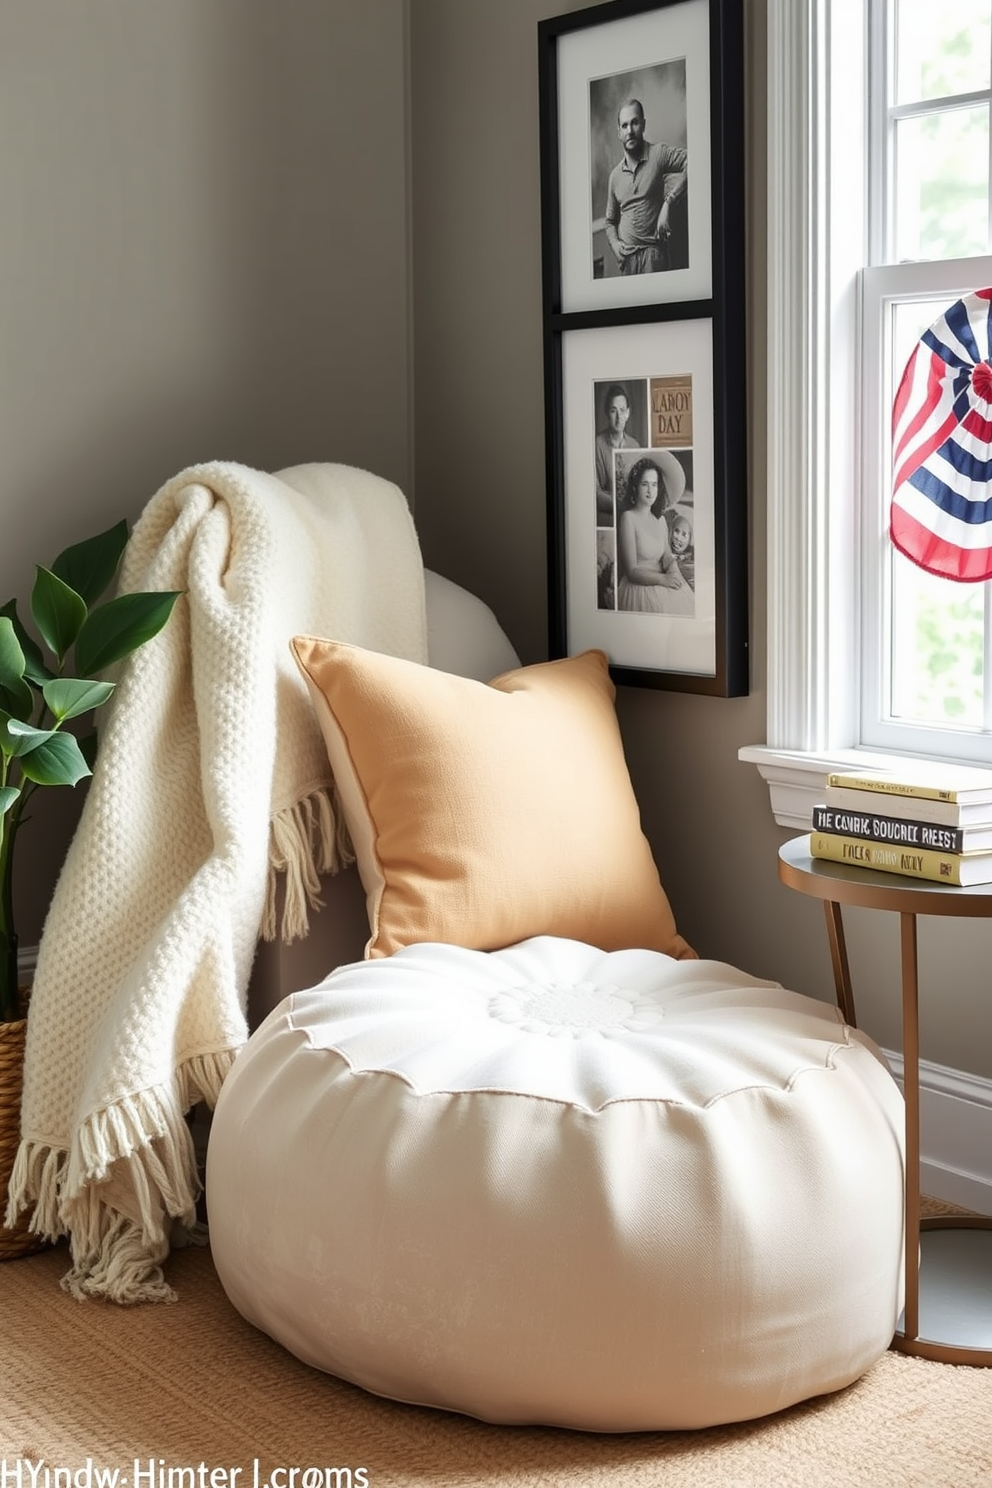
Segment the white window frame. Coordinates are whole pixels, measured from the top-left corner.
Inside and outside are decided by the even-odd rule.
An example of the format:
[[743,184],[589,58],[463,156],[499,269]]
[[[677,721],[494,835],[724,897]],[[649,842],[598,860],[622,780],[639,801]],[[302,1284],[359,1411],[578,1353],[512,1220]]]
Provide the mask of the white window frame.
[[[808,830],[829,771],[892,762],[893,753],[859,746],[861,591],[856,555],[859,550],[860,396],[850,376],[861,331],[857,272],[868,260],[868,192],[865,174],[868,74],[868,0],[767,0],[767,399],[767,743],[741,748],[739,758],[756,764],[769,786],[773,812],[779,824]],[[831,152],[845,170],[830,173]]]

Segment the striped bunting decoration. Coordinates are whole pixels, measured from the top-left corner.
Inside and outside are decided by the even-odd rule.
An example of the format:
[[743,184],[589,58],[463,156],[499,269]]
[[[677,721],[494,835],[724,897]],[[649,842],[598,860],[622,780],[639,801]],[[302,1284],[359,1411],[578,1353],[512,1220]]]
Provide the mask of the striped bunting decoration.
[[893,487],[890,516],[890,536],[895,547],[913,562],[934,575],[973,583],[992,577],[992,367],[990,363],[992,287],[973,292],[954,303],[923,335],[908,360],[895,398],[892,417]]

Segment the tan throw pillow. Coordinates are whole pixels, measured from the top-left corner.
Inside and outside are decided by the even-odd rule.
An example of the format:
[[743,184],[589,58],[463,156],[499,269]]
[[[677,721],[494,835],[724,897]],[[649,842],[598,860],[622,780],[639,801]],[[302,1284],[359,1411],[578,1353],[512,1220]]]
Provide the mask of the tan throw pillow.
[[506,672],[488,685],[343,643],[298,635],[291,643],[314,700],[366,893],[371,931],[366,957],[386,956],[411,943],[438,942],[491,951],[539,934],[578,939],[607,950],[642,947],[681,957],[696,955],[677,931],[639,816],[625,761],[606,658],[601,651]]

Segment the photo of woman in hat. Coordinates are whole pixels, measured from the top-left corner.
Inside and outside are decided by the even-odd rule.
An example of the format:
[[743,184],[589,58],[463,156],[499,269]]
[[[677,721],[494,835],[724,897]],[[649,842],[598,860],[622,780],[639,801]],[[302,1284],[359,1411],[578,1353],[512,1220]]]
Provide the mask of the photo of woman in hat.
[[685,490],[686,476],[682,466],[671,451],[658,449],[633,461],[627,472],[624,497],[619,513],[617,533],[618,565],[617,604],[621,611],[691,616],[695,613],[695,593],[681,573],[669,540],[669,527],[663,512],[679,503]]

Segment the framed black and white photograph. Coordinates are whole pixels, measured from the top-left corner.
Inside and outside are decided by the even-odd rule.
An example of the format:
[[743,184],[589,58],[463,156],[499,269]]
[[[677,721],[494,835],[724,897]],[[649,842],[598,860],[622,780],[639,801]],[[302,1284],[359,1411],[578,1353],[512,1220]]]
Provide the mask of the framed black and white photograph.
[[544,241],[564,312],[707,299],[712,293],[711,247],[714,188],[710,33],[716,0],[685,0],[631,11],[629,6],[599,6],[542,24],[545,43],[542,130],[551,221]]
[[552,656],[602,648],[617,682],[726,696],[746,694],[748,683],[742,141],[743,137],[742,0],[615,0],[540,23],[546,420],[547,424],[550,633]]
[[[599,646],[616,667],[715,678],[717,673],[718,529],[713,428],[712,321],[702,320],[567,332],[562,343],[564,561],[567,578],[564,617],[570,653]],[[623,429],[616,444],[597,427],[600,386],[629,387],[641,434],[636,446]]]

